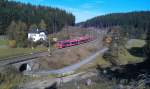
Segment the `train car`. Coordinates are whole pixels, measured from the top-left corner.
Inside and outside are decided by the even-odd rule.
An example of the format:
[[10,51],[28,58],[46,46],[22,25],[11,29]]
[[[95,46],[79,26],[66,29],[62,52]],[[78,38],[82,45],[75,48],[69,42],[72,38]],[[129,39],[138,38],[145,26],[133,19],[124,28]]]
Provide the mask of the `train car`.
[[79,40],[78,39],[74,39],[69,41],[70,42],[70,46],[74,46],[79,44]]
[[86,43],[92,40],[93,40],[93,38],[88,36],[82,36],[84,37],[80,37],[79,39],[74,39],[61,41],[57,42],[56,46],[58,47],[56,48],[63,48],[77,45],[84,43]]
[[70,45],[70,41],[69,40],[65,40],[63,41],[59,41],[57,44],[58,49],[59,48],[63,48],[71,46]]
[[64,48],[63,43],[63,41],[60,41],[56,43],[56,47],[59,48]]
[[80,44],[88,42],[89,38],[87,37],[81,37],[80,36],[79,41]]
[[76,39],[71,39],[73,40],[68,40],[60,41],[58,44],[58,48],[63,48],[73,46],[80,44],[78,43],[80,42]]

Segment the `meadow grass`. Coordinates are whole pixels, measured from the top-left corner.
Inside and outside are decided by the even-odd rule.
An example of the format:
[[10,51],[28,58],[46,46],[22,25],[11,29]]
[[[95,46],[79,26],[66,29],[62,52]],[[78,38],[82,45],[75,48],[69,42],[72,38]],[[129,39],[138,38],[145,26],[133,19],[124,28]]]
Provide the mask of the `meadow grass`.
[[8,44],[8,40],[0,40],[0,46],[7,46]]
[[121,64],[135,63],[137,63],[142,62],[144,58],[142,57],[138,57],[130,54],[127,50],[128,49],[124,49],[123,53],[118,53],[119,57],[118,59],[119,59]]
[[[123,50],[123,53],[119,53],[119,59],[121,59],[123,63],[124,62],[126,64],[129,62],[142,62],[144,58],[142,57],[138,57],[130,54],[129,51],[126,50],[129,49],[136,47],[139,48],[145,47],[143,46],[146,44],[145,40],[137,39],[130,39],[132,40],[128,41],[129,42],[125,45],[127,49],[126,49]],[[142,50],[141,49],[141,51],[142,51]]]
[[47,48],[46,48],[40,47],[42,48],[37,48],[33,49],[29,48],[0,48],[0,60],[5,58],[17,56],[28,55],[29,55],[34,52],[47,51]]
[[145,40],[137,39],[132,39],[129,41],[128,42],[126,45],[127,48],[129,49],[133,47],[142,47],[146,44]]
[[21,73],[16,70],[13,66],[2,66],[4,67],[2,71],[0,71],[0,89],[21,89],[19,88],[21,84],[25,83],[25,82],[33,80],[33,78],[31,77],[25,76]]
[[[126,64],[131,63],[136,63],[144,61],[144,58],[142,57],[138,57],[130,54],[128,50],[124,48],[122,52],[118,52],[118,55],[119,59],[118,57],[120,64],[124,64],[122,65]],[[90,68],[94,68],[98,65],[100,65],[102,67],[106,67],[111,65],[112,64],[101,56],[103,55],[101,55],[97,57],[96,60],[90,63],[83,66],[77,70],[77,72],[80,71],[88,69],[87,70]],[[144,40],[137,39],[133,39],[129,41],[126,45],[127,48],[129,49],[133,47],[142,47],[146,44]]]

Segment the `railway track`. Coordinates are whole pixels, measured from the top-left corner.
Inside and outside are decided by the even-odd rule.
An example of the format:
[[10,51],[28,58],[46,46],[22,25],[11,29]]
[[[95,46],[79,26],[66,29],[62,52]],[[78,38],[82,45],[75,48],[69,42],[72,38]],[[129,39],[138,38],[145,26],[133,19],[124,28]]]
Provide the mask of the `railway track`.
[[[47,51],[43,51],[45,52],[36,52],[31,54],[27,54],[20,56],[16,56],[3,59],[0,60],[0,66],[9,65],[21,62],[30,60],[45,56],[48,56],[49,54],[49,52]],[[68,47],[60,49],[56,49],[55,52],[62,50],[63,50],[74,47],[76,46],[72,46],[73,47]],[[78,45],[77,46],[84,46],[90,42],[87,43],[86,43]],[[91,41],[91,42],[95,42],[96,41]]]
[[[0,66],[10,65],[13,64],[21,62],[30,60],[45,56],[48,56],[49,54],[49,52],[47,51],[43,51],[45,52],[38,52],[30,54],[26,54],[21,56],[16,56],[3,59],[0,60]],[[55,52],[62,50],[64,50],[72,47],[65,47],[67,48],[57,49],[56,48]],[[84,46],[89,43],[83,43],[85,44],[76,45],[79,46]],[[94,42],[96,41],[92,41],[90,42]],[[71,46],[74,47],[76,46]]]
[[0,60],[0,66],[3,66],[17,63],[30,60],[35,59],[39,57],[45,56],[48,55],[48,52],[38,52],[34,53],[30,55],[25,55],[16,57],[12,57]]
[[[50,53],[46,51],[42,52],[44,51],[40,52],[36,52],[31,54],[27,54],[20,56],[16,56],[3,59],[0,60],[0,66],[9,65],[21,62],[30,60],[38,58],[44,56],[48,56],[49,54]],[[94,43],[95,41],[95,44],[98,40],[99,39],[95,39],[95,40],[85,43],[78,45],[77,46],[85,46],[90,43]],[[56,52],[61,50],[70,48],[75,47],[77,47],[75,46],[71,46],[73,47],[68,47],[61,49],[57,49],[55,50]],[[98,32],[97,36],[99,34],[100,35],[103,33]]]

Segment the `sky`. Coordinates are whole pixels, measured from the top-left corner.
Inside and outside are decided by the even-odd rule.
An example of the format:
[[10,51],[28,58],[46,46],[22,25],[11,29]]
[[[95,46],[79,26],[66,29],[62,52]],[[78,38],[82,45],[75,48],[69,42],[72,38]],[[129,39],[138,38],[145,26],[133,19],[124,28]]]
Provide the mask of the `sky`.
[[147,11],[149,10],[150,12],[150,0],[14,0],[17,1],[25,3],[29,3],[35,5],[39,5],[55,7],[66,10],[68,12],[74,13],[72,14],[75,15],[76,19],[76,23],[80,22],[85,21],[96,16],[98,16],[111,13],[127,12],[136,11]]

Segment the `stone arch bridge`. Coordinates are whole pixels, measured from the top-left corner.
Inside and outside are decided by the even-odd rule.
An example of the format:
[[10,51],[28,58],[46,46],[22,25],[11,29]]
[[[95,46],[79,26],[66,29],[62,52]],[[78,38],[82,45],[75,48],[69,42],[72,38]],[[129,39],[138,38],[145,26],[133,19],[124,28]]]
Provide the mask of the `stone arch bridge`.
[[41,53],[37,53],[30,55],[26,56],[28,55],[24,56],[26,55],[23,56],[11,58],[4,59],[0,60],[0,67],[6,66],[9,65],[14,67],[21,72],[26,71],[38,70],[40,66],[38,62],[38,59],[43,56],[48,56],[48,52],[39,52]]

